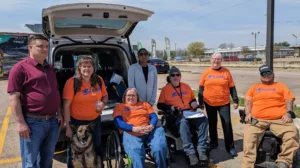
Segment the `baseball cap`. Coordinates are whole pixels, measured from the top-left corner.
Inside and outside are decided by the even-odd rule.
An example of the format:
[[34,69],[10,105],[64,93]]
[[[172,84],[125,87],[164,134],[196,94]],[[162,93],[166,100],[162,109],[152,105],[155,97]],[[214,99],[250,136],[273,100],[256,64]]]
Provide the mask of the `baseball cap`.
[[273,72],[271,68],[268,67],[270,66],[264,65],[260,66],[259,69],[260,73],[265,72]]
[[169,76],[170,76],[174,73],[176,72],[180,74],[181,74],[180,70],[175,66],[172,66],[169,71]]

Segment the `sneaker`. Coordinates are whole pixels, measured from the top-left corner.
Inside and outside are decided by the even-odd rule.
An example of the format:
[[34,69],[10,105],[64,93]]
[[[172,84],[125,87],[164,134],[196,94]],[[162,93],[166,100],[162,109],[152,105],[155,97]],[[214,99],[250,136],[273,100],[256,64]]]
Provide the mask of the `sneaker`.
[[229,151],[228,149],[227,151],[232,157],[236,157],[237,155],[236,149],[233,147],[231,147]]
[[198,150],[199,158],[200,162],[207,162],[208,161],[208,157],[205,149],[203,152],[202,150]]
[[190,166],[194,166],[198,164],[199,162],[198,158],[197,158],[196,154],[192,154],[188,155],[190,163]]
[[289,168],[289,167],[288,163],[282,162],[277,162],[277,168]]

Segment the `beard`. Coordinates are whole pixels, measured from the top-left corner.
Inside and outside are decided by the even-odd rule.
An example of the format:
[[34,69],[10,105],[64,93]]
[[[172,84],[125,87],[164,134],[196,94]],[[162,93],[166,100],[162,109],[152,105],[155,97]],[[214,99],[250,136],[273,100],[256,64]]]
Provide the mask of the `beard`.
[[268,80],[261,80],[262,83],[268,85],[275,83],[274,82],[274,76],[272,79]]

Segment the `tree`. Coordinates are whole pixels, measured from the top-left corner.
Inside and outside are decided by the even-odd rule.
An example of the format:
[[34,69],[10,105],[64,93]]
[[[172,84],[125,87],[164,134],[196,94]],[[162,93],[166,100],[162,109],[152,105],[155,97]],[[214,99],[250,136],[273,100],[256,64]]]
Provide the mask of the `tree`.
[[204,53],[205,45],[203,42],[192,42],[194,43],[190,43],[188,46],[188,51],[189,55],[194,56],[200,57],[199,58],[200,61],[200,58],[204,57]]
[[280,46],[285,47],[289,47],[291,45],[286,41],[282,41],[284,42],[275,43],[274,46]]
[[220,49],[224,49],[228,48],[228,45],[225,43],[221,43],[219,46]]
[[248,46],[243,46],[242,49],[242,54],[243,52],[245,59],[250,50]]

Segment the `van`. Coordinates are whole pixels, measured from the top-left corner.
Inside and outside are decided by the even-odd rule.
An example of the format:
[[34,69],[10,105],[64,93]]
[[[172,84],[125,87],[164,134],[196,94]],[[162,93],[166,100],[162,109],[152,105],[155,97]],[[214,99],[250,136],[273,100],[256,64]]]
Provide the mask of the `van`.
[[[78,3],[74,4],[68,4],[53,6],[42,10],[42,20],[43,32],[49,39],[49,52],[48,61],[55,69],[61,95],[65,84],[68,79],[74,76],[76,63],[78,59],[83,56],[91,56],[94,60],[96,64],[96,73],[103,78],[107,88],[109,100],[101,116],[103,124],[107,121],[113,121],[112,116],[113,110],[116,104],[121,102],[122,95],[116,94],[114,89],[109,89],[111,85],[110,81],[113,75],[117,74],[122,77],[122,81],[127,85],[127,75],[130,65],[137,62],[136,58],[132,50],[130,40],[130,36],[134,29],[140,21],[146,21],[150,16],[154,14],[152,11],[134,7],[122,5],[98,3]],[[61,135],[58,141],[64,141],[65,137]],[[101,132],[105,135],[105,129]]]

